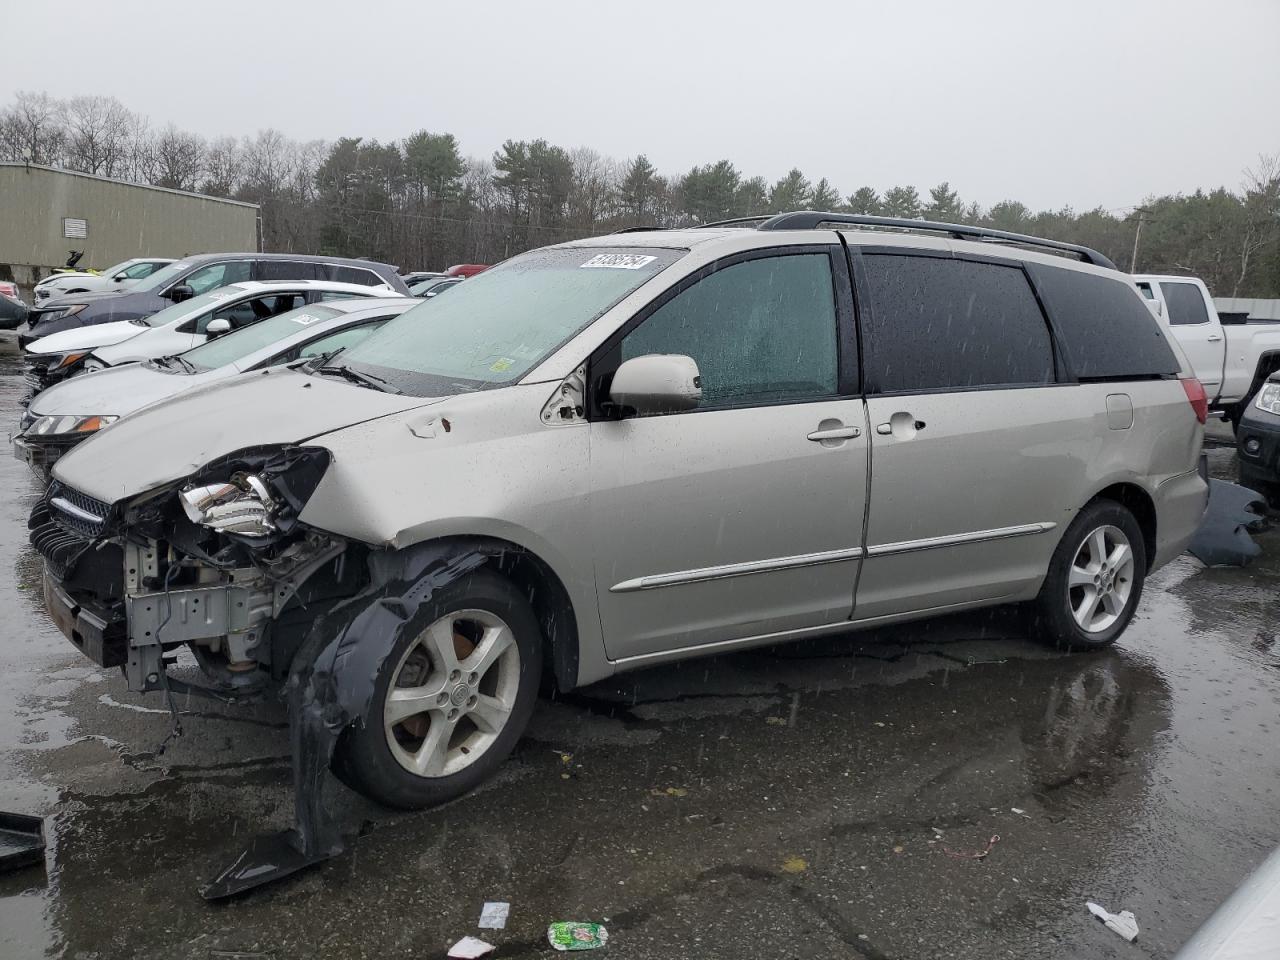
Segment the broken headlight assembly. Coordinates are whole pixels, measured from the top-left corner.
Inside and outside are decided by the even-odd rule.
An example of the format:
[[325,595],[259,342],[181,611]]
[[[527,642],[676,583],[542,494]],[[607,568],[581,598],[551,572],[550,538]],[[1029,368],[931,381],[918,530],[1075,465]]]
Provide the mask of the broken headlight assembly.
[[119,417],[107,415],[52,415],[36,417],[25,429],[24,433],[30,437],[53,436],[93,433],[116,421]]
[[1280,381],[1270,380],[1263,384],[1262,388],[1258,392],[1255,404],[1259,409],[1273,414],[1280,415]]
[[238,473],[228,482],[208,484],[190,487],[179,492],[179,498],[185,513],[192,522],[222,533],[231,533],[253,538],[270,536],[277,529],[272,520],[278,506],[262,478],[254,474]]
[[192,523],[219,533],[261,542],[281,533],[288,534],[320,480],[329,462],[329,452],[321,448],[294,447],[281,450],[246,452],[211,465],[176,493],[183,512]]

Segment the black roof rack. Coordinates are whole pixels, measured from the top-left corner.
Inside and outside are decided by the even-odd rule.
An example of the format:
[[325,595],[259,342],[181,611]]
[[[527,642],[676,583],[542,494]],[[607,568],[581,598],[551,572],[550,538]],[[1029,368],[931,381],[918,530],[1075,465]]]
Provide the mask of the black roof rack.
[[811,211],[801,211],[780,214],[767,218],[746,218],[704,226],[716,226],[748,221],[762,220],[757,229],[766,230],[815,229],[822,224],[831,223],[945,233],[956,239],[973,239],[1023,245],[1075,254],[1086,263],[1114,270],[1116,266],[1108,257],[1090,247],[988,228],[932,221],[854,214]]
[[741,226],[749,224],[761,224],[771,219],[775,215],[767,214],[734,218],[695,225],[695,229]]
[[665,230],[670,228],[653,225],[641,225],[639,226],[632,226],[615,231],[615,234],[634,233],[652,231]]

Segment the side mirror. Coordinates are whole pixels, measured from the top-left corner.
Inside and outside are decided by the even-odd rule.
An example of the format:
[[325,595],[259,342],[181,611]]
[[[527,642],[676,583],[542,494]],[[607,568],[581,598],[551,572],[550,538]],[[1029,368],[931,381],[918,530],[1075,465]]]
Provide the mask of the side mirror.
[[230,332],[232,328],[229,320],[225,318],[215,318],[209,322],[205,331],[208,338],[212,339]]
[[609,392],[609,399],[617,405],[633,409],[640,415],[686,411],[696,408],[702,399],[700,375],[696,362],[690,356],[671,354],[652,354],[633,358],[622,363],[615,372]]
[[170,289],[168,293],[168,298],[177,303],[192,299],[195,295],[193,288],[186,284],[181,284]]

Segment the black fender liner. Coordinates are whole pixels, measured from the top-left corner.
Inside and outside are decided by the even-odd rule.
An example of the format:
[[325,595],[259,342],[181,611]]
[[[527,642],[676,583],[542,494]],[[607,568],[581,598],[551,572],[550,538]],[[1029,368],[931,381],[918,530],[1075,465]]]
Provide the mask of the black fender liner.
[[295,826],[280,833],[256,836],[241,854],[200,892],[207,901],[240,894],[336,856],[345,849],[339,826],[323,803],[323,788],[334,749],[342,732],[367,710],[374,696],[378,669],[401,636],[402,629],[439,590],[492,561],[508,556],[512,546],[471,538],[431,541],[397,551],[370,551],[367,556],[369,583],[359,592],[317,619],[295,658],[287,686],[295,811]]

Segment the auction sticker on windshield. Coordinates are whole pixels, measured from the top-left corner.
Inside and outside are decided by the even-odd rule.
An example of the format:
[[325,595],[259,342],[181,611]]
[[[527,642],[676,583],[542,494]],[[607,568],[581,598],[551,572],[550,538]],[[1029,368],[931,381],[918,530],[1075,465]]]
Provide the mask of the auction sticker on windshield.
[[600,254],[581,264],[581,268],[608,268],[633,270],[640,269],[655,260],[656,256],[626,254]]
[[301,314],[293,318],[293,322],[303,325],[308,325],[317,322],[321,319],[320,317],[307,314]]

